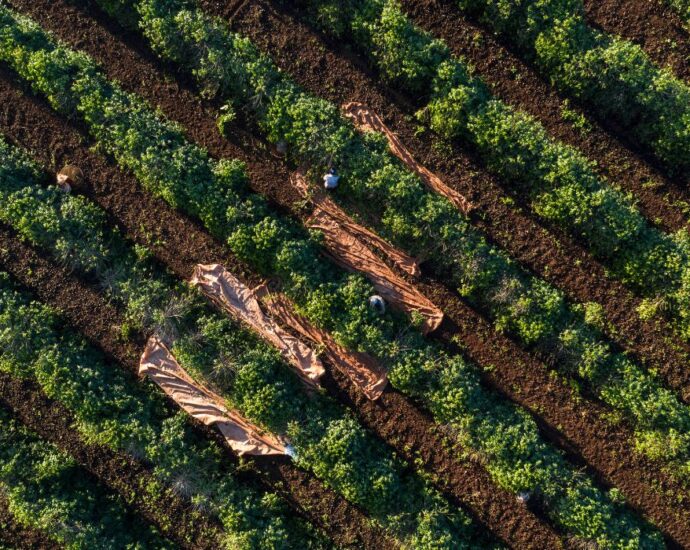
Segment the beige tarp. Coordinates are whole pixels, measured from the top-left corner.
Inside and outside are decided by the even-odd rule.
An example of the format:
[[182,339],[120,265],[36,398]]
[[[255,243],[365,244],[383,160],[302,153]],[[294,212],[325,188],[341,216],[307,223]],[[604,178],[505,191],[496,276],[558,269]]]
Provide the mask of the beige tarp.
[[325,331],[314,326],[308,321],[294,312],[294,308],[286,297],[278,293],[271,293],[265,284],[255,288],[255,295],[261,299],[266,311],[283,324],[292,328],[305,338],[314,343],[323,347],[323,355],[339,370],[351,379],[353,383],[361,389],[370,400],[377,400],[387,385],[387,376],[384,368],[380,366],[376,360],[367,354],[351,352],[341,346]]
[[276,437],[265,433],[235,412],[227,409],[219,396],[197,383],[186,373],[159,338],[151,337],[148,342],[140,360],[139,373],[147,375],[186,412],[206,425],[215,425],[219,430],[231,448],[240,455],[291,455],[287,445]]
[[344,114],[352,119],[355,125],[361,130],[375,131],[383,133],[388,139],[390,149],[402,162],[419,175],[423,182],[432,190],[444,196],[467,216],[475,206],[459,193],[446,185],[440,178],[416,161],[410,152],[393,132],[387,127],[376,113],[367,109],[365,105],[357,102],[352,102],[343,105]]
[[290,181],[292,186],[299,191],[302,196],[310,199],[316,210],[321,210],[325,212],[338,222],[342,228],[368,245],[377,249],[382,253],[401,270],[415,277],[420,275],[418,263],[415,259],[400,251],[371,231],[358,224],[339,207],[334,201],[318,188],[311,189],[302,170],[298,170],[290,176]]
[[265,315],[251,290],[244,285],[222,266],[217,264],[207,265],[198,264],[195,268],[191,283],[199,286],[206,296],[237,320],[248,325],[260,335],[279,350],[284,359],[295,369],[298,375],[308,386],[319,386],[319,380],[325,371],[324,367],[314,351],[284,330]]
[[411,284],[399,276],[378,257],[363,243],[341,226],[340,222],[325,211],[317,208],[307,222],[310,227],[320,230],[324,236],[326,250],[336,263],[347,269],[365,274],[377,290],[391,305],[408,313],[417,312],[423,317],[423,323],[421,329],[424,335],[438,328],[443,319],[443,312]]

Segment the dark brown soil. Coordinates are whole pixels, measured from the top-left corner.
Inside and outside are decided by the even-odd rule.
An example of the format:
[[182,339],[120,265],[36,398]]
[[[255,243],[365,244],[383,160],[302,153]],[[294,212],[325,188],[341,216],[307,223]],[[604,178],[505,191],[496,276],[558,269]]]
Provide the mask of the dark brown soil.
[[[467,60],[481,78],[490,86],[492,93],[506,103],[535,117],[553,137],[578,149],[595,163],[600,175],[634,195],[640,210],[652,223],[667,231],[675,231],[687,225],[690,218],[690,209],[681,207],[679,203],[690,205],[690,196],[684,183],[671,180],[598,124],[579,107],[571,103],[567,104],[531,67],[503,46],[486,30],[463,17],[454,0],[426,0],[422,2],[403,0],[402,4],[408,15],[420,26],[446,42],[454,54]],[[565,106],[586,120],[587,129],[580,129],[574,123],[563,118],[563,110]]]
[[656,65],[670,68],[678,77],[686,81],[690,80],[690,38],[687,28],[690,24],[686,22],[663,0],[583,0],[587,19],[590,24],[608,33],[616,35],[640,45]]
[[52,541],[42,532],[26,527],[17,524],[9,510],[7,501],[5,497],[0,494],[0,545],[4,544],[14,549],[21,550],[57,550],[61,548],[56,542]]
[[148,470],[128,456],[114,452],[104,447],[85,444],[72,427],[73,419],[68,411],[47,397],[35,383],[15,378],[0,372],[0,404],[7,408],[24,424],[43,439],[71,456],[100,482],[118,494],[133,511],[155,525],[163,535],[183,548],[194,549],[212,549],[220,547],[220,525],[205,518],[187,502],[170,492],[163,495],[153,495],[146,489],[153,478]]
[[[410,462],[416,457],[415,449],[428,449],[424,452],[432,474],[444,480],[440,485],[444,491],[458,502],[470,503],[479,520],[487,522],[499,536],[511,536],[515,532],[523,533],[522,543],[536,547],[555,544],[555,534],[536,520],[530,513],[519,506],[512,495],[498,489],[490,481],[485,471],[477,465],[459,465],[447,451],[438,451],[435,457],[429,450],[442,447],[441,437],[432,435],[433,424],[430,419],[420,413],[400,395],[394,393],[393,402],[378,409],[365,399],[360,406],[375,415],[370,418],[370,427],[387,441],[394,434],[399,441],[395,446]],[[219,156],[239,156],[253,167],[263,190],[269,185],[283,193],[282,204],[291,203],[294,197],[283,184],[288,180],[285,168],[262,155],[269,165],[263,164],[247,154],[255,152],[255,141],[250,137],[239,144],[226,145],[219,139],[212,119],[206,111],[196,107],[198,101],[184,91],[179,91],[183,99],[157,92],[156,102],[167,111],[175,105],[177,121],[184,115],[183,121],[196,128],[191,133],[213,153]],[[151,75],[152,81],[141,84],[150,90],[158,87],[153,82],[161,82],[163,78],[154,67],[147,67],[138,74]],[[357,393],[347,380],[341,377],[330,389],[334,392],[348,391],[353,394]],[[139,76],[119,74],[113,75],[124,83],[136,80]],[[102,43],[105,38],[99,34],[102,30],[91,27],[89,35]],[[143,62],[133,57],[125,61],[128,67],[140,68]],[[195,263],[210,261],[195,252],[187,257]],[[119,57],[132,54],[121,44],[116,45],[120,52]],[[106,62],[116,70],[123,65],[110,59]],[[475,487],[475,497],[468,497],[467,486]],[[445,477],[436,475],[439,464],[442,471],[451,473]],[[505,521],[506,510],[513,510],[510,515],[515,520]],[[73,14],[71,18],[73,26],[80,15]],[[232,268],[237,262],[225,261]],[[183,261],[183,255],[178,251],[178,260]],[[499,523],[493,524],[497,517],[503,518]]]
[[[444,447],[443,436],[434,433],[432,422],[396,393],[386,394],[376,405],[361,399],[362,414],[368,412],[369,426],[384,439],[394,437],[397,449],[412,462],[420,449],[424,452],[431,474],[440,479],[439,486],[456,502],[470,505],[478,520],[492,526],[494,518],[503,518],[496,531],[508,537],[529,527],[531,535],[522,539],[528,548],[557,547],[557,537],[527,510],[519,505],[513,496],[495,487],[484,470],[477,464],[458,464]],[[114,175],[103,169],[107,162],[89,152],[86,145],[79,145],[79,135],[42,106],[43,113],[38,111],[40,103],[14,89],[11,98],[5,92],[14,84],[0,79],[0,97],[11,101],[20,120],[30,119],[33,123],[16,132],[11,128],[2,127],[3,132],[23,145],[32,144],[39,160],[52,169],[64,162],[76,162],[90,177],[88,186],[79,190],[96,199],[107,208],[108,203],[95,194],[91,186],[112,185]],[[121,343],[115,336],[122,321],[117,312],[105,304],[95,291],[78,291],[76,295],[74,285],[50,279],[35,289],[41,298],[70,310],[66,315],[73,324],[121,361],[135,369],[139,353],[136,346]],[[139,208],[130,208],[127,221],[119,213],[107,210],[128,237],[141,230],[134,238],[141,239],[142,235],[159,234],[157,225],[168,218],[161,209],[174,216],[170,209],[142,193],[132,181],[128,184],[109,187],[110,201],[125,200],[121,194],[131,189]],[[195,263],[209,263],[227,258],[223,252],[205,256],[204,251],[218,245],[205,234],[186,227],[176,234],[187,241],[175,250],[179,276],[187,277]],[[315,482],[293,472],[284,464],[280,469],[269,469],[264,472],[272,483],[289,482],[291,492],[297,487],[307,492]],[[328,382],[329,389],[336,394],[349,395],[359,402],[359,393],[346,378],[341,376]],[[356,524],[356,516],[343,516],[347,510],[336,510],[343,504],[332,501],[331,507],[321,506],[314,512],[327,513],[329,518],[340,518],[342,526]],[[170,243],[159,242],[151,246],[158,257],[166,263]],[[26,285],[43,272],[34,264],[41,259],[34,253],[34,263],[27,266],[32,276],[23,278]],[[62,140],[59,156],[52,155],[49,143],[60,136]],[[155,209],[159,214],[152,220],[144,221],[144,216]],[[4,245],[7,250],[18,248],[18,243]],[[180,216],[177,225],[191,223]],[[23,262],[11,261],[18,270]],[[383,545],[372,536],[372,545]],[[357,532],[362,526],[355,526],[351,534]],[[226,259],[227,266],[237,263]],[[124,175],[119,181],[128,180]]]
[[605,268],[591,257],[585,249],[557,230],[547,230],[519,208],[513,208],[506,203],[506,196],[493,179],[471,162],[468,156],[456,145],[449,154],[434,149],[432,139],[416,137],[414,125],[404,118],[413,111],[397,95],[393,96],[378,88],[374,80],[344,53],[331,48],[303,26],[297,34],[292,31],[297,23],[291,15],[260,2],[256,2],[238,13],[234,21],[238,30],[251,36],[254,41],[272,54],[281,67],[312,92],[326,97],[333,102],[361,101],[374,108],[420,160],[475,203],[481,213],[476,220],[476,225],[501,247],[540,277],[563,290],[570,299],[577,302],[595,301],[603,305],[607,320],[614,328],[607,334],[617,344],[631,352],[636,359],[659,372],[670,386],[678,392],[685,401],[690,400],[690,371],[686,367],[690,357],[690,346],[678,343],[678,339],[667,324],[657,320],[643,322],[635,312],[641,301],[618,282],[607,277]]
[[[513,399],[527,406],[541,421],[552,437],[581,455],[603,479],[622,488],[633,503],[659,522],[679,539],[687,539],[687,533],[675,526],[674,511],[667,508],[663,500],[655,494],[656,480],[661,476],[663,486],[680,495],[680,489],[667,479],[653,466],[633,456],[629,447],[630,433],[621,427],[614,429],[601,420],[602,409],[593,404],[575,400],[565,385],[551,378],[544,366],[517,348],[514,343],[496,333],[473,312],[440,286],[431,284],[427,289],[448,302],[438,301],[458,324],[444,335],[445,341],[458,334],[470,353],[483,364],[493,366],[495,371],[487,375],[487,380]],[[104,47],[104,27],[89,27],[88,33],[80,35],[80,46],[105,62],[110,75],[117,78],[127,87],[139,93],[161,107],[168,115],[186,125],[189,134],[219,156],[238,156],[249,162],[251,175],[259,174],[257,188],[274,197],[280,194],[280,189],[270,190],[275,184],[275,174],[285,174],[284,168],[263,157],[259,166],[255,158],[262,155],[261,150],[253,150],[248,158],[241,142],[214,144],[217,140],[212,115],[204,114],[196,99],[187,103],[188,91],[178,89],[173,96],[166,96],[166,91],[173,93],[175,86],[170,84],[160,85],[165,79],[144,53],[129,52],[119,41],[113,48]],[[261,168],[270,165],[274,183],[266,186]],[[378,433],[384,420],[381,414],[372,419],[372,429]],[[87,16],[83,13],[70,15],[72,28],[79,27],[79,18]],[[408,435],[391,421],[391,428],[403,438]],[[55,11],[61,12],[70,8],[57,1]],[[137,44],[136,38],[124,36],[127,44]],[[248,9],[237,12],[236,21],[240,20]],[[366,413],[356,410],[366,425]],[[118,56],[107,56],[109,52],[118,51]],[[41,10],[50,12],[50,6],[42,6]],[[100,49],[93,44],[94,40],[101,44]],[[59,13],[53,13],[52,18],[59,17]],[[249,25],[250,18],[243,23]],[[567,435],[559,435],[559,430]]]
[[[9,231],[0,226],[0,266],[33,292],[40,299],[58,310],[70,325],[83,334],[90,342],[127,369],[133,376],[137,376],[138,363],[140,351],[132,342],[123,342],[116,336],[123,321],[122,315],[90,286],[44,258],[31,248],[25,245]],[[252,478],[258,476],[269,488],[282,496],[310,521],[322,529],[339,545],[369,548],[390,548],[394,547],[380,530],[370,526],[367,518],[358,510],[336,494],[326,488],[312,476],[281,460],[257,460],[252,462],[255,472],[249,476],[248,482],[254,482]],[[194,421],[193,426],[207,437],[223,445],[222,438],[214,431]],[[226,455],[230,461],[237,462],[236,456],[227,448]],[[171,401],[169,405],[171,412],[178,409]],[[84,168],[92,166],[88,164],[79,164]],[[0,394],[6,398],[0,387]],[[40,418],[48,416],[41,413]]]

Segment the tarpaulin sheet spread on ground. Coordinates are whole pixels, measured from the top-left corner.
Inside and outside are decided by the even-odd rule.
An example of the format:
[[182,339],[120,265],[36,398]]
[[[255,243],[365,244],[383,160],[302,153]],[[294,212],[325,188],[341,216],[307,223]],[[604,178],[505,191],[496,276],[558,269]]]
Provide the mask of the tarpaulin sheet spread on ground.
[[226,408],[221,397],[194,381],[179,364],[169,350],[158,338],[152,337],[148,342],[140,360],[139,373],[147,375],[183,409],[193,417],[207,425],[214,425],[221,433],[231,448],[240,455],[290,455],[286,444],[277,437],[263,432],[236,412]]
[[466,215],[473,209],[473,205],[462,195],[448,186],[436,175],[416,161],[410,152],[399,139],[383,122],[379,116],[364,105],[357,102],[343,104],[344,114],[352,119],[356,127],[364,131],[375,131],[383,133],[388,140],[390,149],[405,165],[418,174],[422,181],[435,192],[444,196]]
[[[408,313],[417,312],[424,320],[420,329],[426,334],[438,328],[443,319],[443,312],[404,278],[398,275],[380,258],[367,245],[373,234],[357,224],[331,200],[314,200],[314,210],[307,222],[308,226],[321,231],[324,236],[324,244],[328,253],[337,264],[351,271],[363,273],[368,277],[376,289],[392,306]],[[394,258],[396,263],[401,262],[406,266],[406,270],[419,270],[414,260],[396,251],[391,245],[374,235],[374,241],[385,254]],[[296,172],[291,180],[294,187],[301,191],[305,189],[306,182],[301,172]],[[393,256],[389,252],[394,251]]]
[[308,385],[317,386],[321,377],[325,371],[321,362],[314,351],[284,330],[263,312],[252,291],[244,285],[222,266],[217,264],[205,265],[199,264],[195,268],[191,283],[199,286],[205,295],[235,319],[248,325],[262,337],[278,349],[283,357],[296,371],[299,377]]
[[325,193],[316,188],[311,189],[302,170],[299,170],[292,174],[291,181],[292,186],[300,192],[303,197],[309,198],[316,209],[324,211],[341,224],[342,228],[371,247],[376,249],[387,257],[397,268],[413,277],[419,276],[420,272],[417,260],[399,250],[377,235],[356,222],[349,216]]
[[[232,317],[248,324],[271,343],[284,351],[288,359],[300,362],[291,364],[302,378],[317,382],[323,372],[323,366],[314,351],[281,327],[287,327],[309,342],[323,348],[323,353],[333,365],[347,376],[371,399],[378,399],[387,383],[385,370],[374,359],[363,354],[354,354],[337,344],[328,333],[315,327],[305,319],[294,312],[294,307],[284,295],[270,292],[265,284],[251,291],[222,266],[216,264],[196,266],[192,282],[198,285],[204,294]],[[286,342],[290,343],[290,349],[284,347]]]
[[308,321],[294,312],[294,308],[285,295],[270,292],[266,285],[261,285],[255,291],[270,314],[284,324],[288,326],[313,343],[323,347],[323,354],[333,366],[350,378],[365,394],[369,399],[374,400],[378,399],[388,382],[385,369],[373,358],[367,354],[351,352],[341,346],[325,331],[314,326]]

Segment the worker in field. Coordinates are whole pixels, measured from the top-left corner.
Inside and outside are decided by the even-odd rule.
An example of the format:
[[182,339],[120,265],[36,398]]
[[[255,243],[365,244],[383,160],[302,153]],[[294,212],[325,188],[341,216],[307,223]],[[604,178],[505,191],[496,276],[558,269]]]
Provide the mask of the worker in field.
[[338,185],[340,177],[334,169],[330,168],[327,173],[323,177],[324,185],[325,189],[330,190],[335,189]]
[[57,173],[56,180],[57,185],[63,192],[68,193],[71,191],[72,187],[79,184],[83,179],[83,174],[80,168],[74,165],[66,165]]

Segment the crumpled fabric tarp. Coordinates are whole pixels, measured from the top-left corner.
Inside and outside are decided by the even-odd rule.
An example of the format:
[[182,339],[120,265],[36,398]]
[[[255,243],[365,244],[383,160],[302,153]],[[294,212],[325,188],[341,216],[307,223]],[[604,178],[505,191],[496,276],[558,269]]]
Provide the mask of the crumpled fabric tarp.
[[348,270],[365,274],[372,283],[375,288],[392,306],[409,313],[416,312],[422,316],[423,320],[421,330],[425,335],[436,329],[441,324],[444,315],[441,309],[422,294],[411,284],[398,275],[370,250],[367,246],[341,226],[339,221],[324,210],[316,209],[307,221],[308,226],[321,231],[324,237],[326,251],[332,257],[333,261]]
[[287,297],[279,293],[272,293],[265,284],[255,288],[255,293],[268,313],[283,324],[290,327],[306,339],[315,344],[323,347],[323,354],[333,366],[342,372],[372,400],[378,399],[384,390],[388,381],[385,369],[372,357],[364,353],[352,352],[342,347],[332,338],[328,332],[316,327],[301,316],[295,313],[294,308]]
[[206,425],[215,425],[224,437],[230,447],[240,455],[292,455],[287,445],[279,438],[263,432],[236,412],[228,410],[219,396],[196,382],[186,373],[163,343],[157,337],[152,337],[148,341],[140,360],[139,373],[147,375],[186,412]]
[[248,325],[262,337],[278,349],[283,357],[294,369],[305,384],[316,387],[325,370],[315,351],[284,330],[265,315],[251,290],[244,285],[222,266],[217,264],[205,265],[200,264],[195,267],[191,283],[199,286],[205,295],[235,319]]
[[444,196],[449,200],[462,212],[466,215],[470,213],[474,207],[471,202],[459,193],[448,186],[437,176],[425,167],[418,163],[396,135],[385,125],[379,116],[364,105],[357,102],[351,102],[343,105],[344,114],[351,119],[360,130],[365,130],[381,132],[387,137],[391,151],[409,168],[418,174],[424,183],[432,190]]
[[420,276],[420,270],[417,260],[402,252],[374,233],[357,223],[349,216],[329,197],[321,190],[317,188],[311,189],[302,170],[298,170],[290,176],[290,184],[301,193],[302,197],[309,198],[316,209],[323,210],[338,222],[342,228],[371,247],[376,248],[390,260],[400,270],[414,277]]

